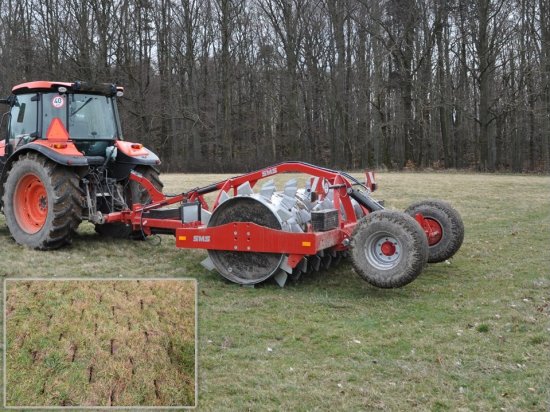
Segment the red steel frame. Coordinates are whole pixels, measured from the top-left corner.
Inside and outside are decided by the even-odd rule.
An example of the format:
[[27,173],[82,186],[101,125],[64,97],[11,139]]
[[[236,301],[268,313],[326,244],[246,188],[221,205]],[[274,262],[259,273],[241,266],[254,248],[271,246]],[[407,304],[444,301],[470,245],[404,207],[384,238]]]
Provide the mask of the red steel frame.
[[[175,196],[168,197],[156,189],[149,181],[139,174],[132,172],[130,178],[143,186],[149,193],[152,203],[145,205],[134,205],[133,209],[111,213],[105,216],[105,223],[122,222],[132,225],[135,230],[142,230],[146,234],[151,234],[151,229],[160,229],[173,231],[176,237],[176,247],[183,248],[226,250],[245,252],[266,252],[287,254],[289,267],[295,267],[305,255],[313,255],[324,249],[345,250],[357,221],[356,214],[347,190],[353,185],[341,173],[299,162],[286,162],[228,179],[202,188],[197,188]],[[339,222],[337,228],[322,232],[314,232],[310,224],[305,233],[295,233],[272,229],[248,222],[236,222],[213,227],[208,227],[199,221],[183,222],[181,220],[144,217],[143,212],[179,203],[200,202],[203,209],[214,211],[219,204],[220,196],[223,191],[236,195],[239,185],[248,182],[253,188],[259,180],[286,172],[302,173],[326,179],[334,191],[334,208],[339,211]],[[211,210],[202,195],[218,191],[219,192]],[[345,213],[346,219],[344,220],[341,210]],[[370,212],[363,207],[365,214]]]
[[[105,223],[120,222],[131,224],[135,230],[141,230],[148,235],[155,229],[172,232],[176,237],[176,247],[186,248],[235,251],[242,252],[262,252],[287,254],[289,267],[294,268],[304,256],[313,255],[321,250],[332,248],[336,251],[347,250],[352,233],[358,222],[348,191],[353,185],[341,173],[300,162],[286,162],[238,176],[200,188],[193,189],[175,196],[166,196],[155,188],[151,182],[138,173],[131,172],[130,179],[139,183],[148,191],[152,203],[145,205],[135,204],[132,209],[111,213],[105,216]],[[143,217],[144,212],[170,205],[199,202],[202,208],[211,212],[219,205],[220,197],[223,191],[236,195],[239,185],[248,182],[252,188],[261,180],[278,174],[287,172],[302,173],[326,179],[334,192],[333,200],[335,208],[338,212],[338,228],[316,233],[309,224],[305,233],[296,233],[272,229],[249,222],[235,222],[209,228],[200,221],[184,222],[178,219]],[[418,214],[414,217],[425,232],[430,246],[440,242],[442,235],[441,226],[435,221]],[[219,191],[211,210],[202,195]],[[368,209],[361,205],[365,215],[369,213]],[[342,209],[347,218],[343,219]]]

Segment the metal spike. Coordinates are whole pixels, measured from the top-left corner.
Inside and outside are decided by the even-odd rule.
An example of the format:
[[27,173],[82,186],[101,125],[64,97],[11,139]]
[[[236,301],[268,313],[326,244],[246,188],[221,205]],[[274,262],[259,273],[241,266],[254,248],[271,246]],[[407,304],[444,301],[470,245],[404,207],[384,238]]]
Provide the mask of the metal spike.
[[210,257],[208,257],[202,261],[201,264],[203,267],[210,271],[214,270],[215,268],[215,267]]
[[297,223],[295,221],[293,222],[288,222],[290,223],[291,231],[297,233],[302,233],[303,231],[302,227]]
[[286,183],[283,191],[285,195],[294,198],[296,194],[297,190],[297,180],[295,179],[291,179]]
[[302,272],[298,271],[294,272],[293,273],[291,276],[291,279],[294,281],[298,281],[300,279]]
[[331,265],[332,261],[332,257],[330,254],[326,254],[322,259],[322,265],[324,269],[329,269]]
[[293,270],[289,265],[288,262],[288,256],[285,256],[280,266],[279,265],[280,269],[281,269],[287,273],[291,274]]
[[201,222],[205,225],[207,225],[209,222],[210,218],[212,214],[210,211],[203,209],[201,209]]
[[283,222],[285,222],[291,218],[293,217],[292,213],[287,210],[282,208],[278,208],[276,212],[279,215]]
[[240,195],[244,195],[244,196],[253,194],[254,193],[252,188],[249,182],[247,180],[246,182],[240,185],[237,189],[237,194]]
[[268,182],[264,183],[260,190],[260,195],[265,198],[269,200],[270,200],[276,188],[273,180],[269,180]]
[[315,255],[314,255],[309,258],[310,267],[311,267],[313,271],[319,271],[321,262],[321,258],[319,256]]
[[299,275],[300,273],[304,273],[307,271],[308,267],[308,263],[306,258],[303,258],[294,269],[295,272]]
[[326,198],[322,201],[321,205],[321,209],[323,210],[328,209],[332,209],[334,208],[334,204],[333,201],[327,198]]
[[218,205],[220,205],[229,199],[230,197],[226,191],[223,191],[220,193]]
[[287,273],[283,271],[281,271],[273,277],[277,283],[280,287],[284,287],[288,277]]
[[302,223],[308,223],[310,220],[311,222],[311,215],[308,211],[301,209],[299,209],[298,212],[299,221]]
[[285,194],[284,193],[281,199],[281,205],[286,208],[289,209],[291,209],[296,205],[297,201],[297,200],[295,196],[291,197]]

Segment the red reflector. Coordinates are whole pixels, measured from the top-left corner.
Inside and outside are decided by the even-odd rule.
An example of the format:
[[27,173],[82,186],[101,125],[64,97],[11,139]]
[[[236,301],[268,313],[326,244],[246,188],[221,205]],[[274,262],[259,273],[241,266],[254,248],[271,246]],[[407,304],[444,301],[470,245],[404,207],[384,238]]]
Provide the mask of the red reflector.
[[51,141],[66,141],[69,139],[69,135],[67,131],[60,118],[56,117],[52,119],[52,120],[49,126],[46,134],[46,138]]
[[65,143],[56,143],[49,145],[55,149],[62,149],[67,148],[67,144]]
[[132,143],[131,148],[135,150],[139,150],[142,149],[143,145],[141,144],[133,144]]

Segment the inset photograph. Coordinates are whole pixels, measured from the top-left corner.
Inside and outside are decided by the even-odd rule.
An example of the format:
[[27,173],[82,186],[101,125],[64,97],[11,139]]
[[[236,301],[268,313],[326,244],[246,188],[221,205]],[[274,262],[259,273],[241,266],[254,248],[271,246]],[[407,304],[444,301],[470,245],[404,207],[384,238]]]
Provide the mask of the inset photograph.
[[197,284],[195,279],[123,280],[102,279],[78,280],[6,279],[5,284],[4,310],[5,322],[5,407],[170,407],[194,407],[196,402],[196,308]]

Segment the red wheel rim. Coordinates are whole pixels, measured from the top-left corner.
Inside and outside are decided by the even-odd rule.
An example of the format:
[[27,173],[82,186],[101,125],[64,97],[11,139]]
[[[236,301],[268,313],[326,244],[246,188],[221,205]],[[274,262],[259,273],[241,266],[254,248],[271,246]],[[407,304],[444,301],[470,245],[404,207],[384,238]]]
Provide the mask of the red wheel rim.
[[441,241],[443,235],[443,231],[442,227],[439,222],[431,218],[425,217],[424,220],[425,228],[424,228],[428,238],[428,242],[429,246],[433,246]]
[[48,212],[48,207],[47,192],[45,187],[41,180],[34,174],[25,174],[18,183],[15,192],[14,203],[14,207],[16,219],[21,229],[30,234],[34,234],[41,230],[46,220]]

